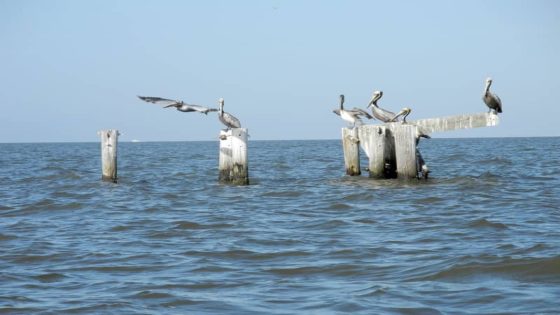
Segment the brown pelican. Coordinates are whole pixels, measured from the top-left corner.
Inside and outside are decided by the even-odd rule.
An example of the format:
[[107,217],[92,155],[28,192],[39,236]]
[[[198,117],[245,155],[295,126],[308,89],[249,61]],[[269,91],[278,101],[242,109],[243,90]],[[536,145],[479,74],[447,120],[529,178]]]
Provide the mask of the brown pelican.
[[372,113],[375,118],[383,122],[391,122],[394,117],[395,117],[395,113],[392,112],[379,107],[376,102],[383,96],[383,92],[381,91],[374,91],[372,98],[369,103],[367,107],[372,107]]
[[151,103],[165,105],[164,108],[172,107],[176,107],[177,111],[188,112],[198,112],[202,113],[207,114],[212,111],[219,111],[214,108],[209,108],[199,105],[189,104],[179,100],[172,100],[158,97],[154,97],[138,96],[142,100]]
[[422,175],[423,179],[428,179],[428,176],[430,171],[423,157],[418,148],[418,145],[421,137],[423,137],[428,139],[432,138],[430,136],[423,133],[420,133],[416,139],[416,157],[417,169]]
[[398,117],[403,116],[402,121],[404,123],[406,123],[406,117],[411,113],[411,109],[406,107],[405,107],[390,120],[393,121],[397,121]]
[[500,99],[497,95],[490,92],[490,87],[492,83],[492,79],[491,78],[487,78],[486,80],[486,84],[483,96],[483,100],[485,104],[489,107],[489,112],[493,112],[492,111],[496,114],[498,113],[502,113],[502,104]]
[[236,128],[240,128],[241,126],[240,122],[237,118],[232,115],[228,113],[223,111],[224,102],[224,98],[220,98],[219,101],[219,107],[218,114],[219,120],[228,128],[226,129]]
[[345,100],[343,93],[340,96],[340,108],[332,111],[341,117],[345,121],[349,123],[354,127],[358,124],[360,125],[363,124],[361,117],[364,117],[368,119],[374,118],[366,111],[362,109],[357,108],[353,108],[349,110],[344,109],[344,98]]

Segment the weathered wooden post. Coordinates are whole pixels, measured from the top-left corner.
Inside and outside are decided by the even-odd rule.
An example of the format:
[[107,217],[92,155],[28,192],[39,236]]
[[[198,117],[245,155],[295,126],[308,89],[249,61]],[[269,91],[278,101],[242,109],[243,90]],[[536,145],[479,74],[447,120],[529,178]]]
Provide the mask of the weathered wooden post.
[[234,129],[221,130],[220,135],[219,173],[219,181],[223,183],[229,183],[239,185],[249,185],[247,143],[248,133],[246,128],[232,128]]
[[354,128],[350,129],[346,128],[342,128],[342,140],[344,159],[346,174],[352,176],[361,175],[360,166],[359,145],[358,128]]
[[391,135],[391,130],[385,126],[366,125],[360,127],[358,132],[361,146],[368,157],[369,161],[368,170],[369,168],[369,177],[374,178],[390,178],[396,176],[396,164],[394,150],[394,141]]
[[104,130],[98,131],[98,134],[101,138],[101,149],[102,171],[102,180],[117,182],[117,150],[118,136],[121,134],[117,131],[119,130],[112,129],[108,130]]
[[392,123],[390,127],[394,138],[395,146],[396,161],[397,177],[403,179],[417,178],[418,176],[416,145],[416,140],[419,134],[418,127],[415,125],[404,123]]

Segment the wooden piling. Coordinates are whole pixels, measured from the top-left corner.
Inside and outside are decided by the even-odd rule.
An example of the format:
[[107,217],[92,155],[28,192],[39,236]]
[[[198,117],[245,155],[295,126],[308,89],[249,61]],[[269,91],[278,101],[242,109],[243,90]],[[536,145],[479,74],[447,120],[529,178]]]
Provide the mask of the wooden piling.
[[390,129],[385,126],[366,125],[360,127],[358,132],[360,141],[360,145],[366,154],[369,160],[368,168],[369,170],[369,177],[374,178],[391,178],[396,176],[396,164],[394,150],[394,143]]
[[108,130],[104,130],[98,131],[98,134],[101,138],[101,149],[102,171],[102,180],[117,182],[117,150],[118,136],[121,134],[117,131],[119,130],[112,129]]
[[418,176],[416,142],[419,133],[418,126],[406,123],[393,123],[389,125],[394,138],[395,148],[397,177],[403,179],[417,178]]
[[219,181],[223,183],[229,183],[239,185],[249,185],[247,144],[248,132],[246,128],[234,128],[227,130],[221,130],[220,135],[219,171]]
[[354,128],[350,129],[346,128],[342,128],[342,140],[344,159],[345,166],[345,170],[347,175],[354,176],[361,175],[360,166],[359,145],[358,128]]

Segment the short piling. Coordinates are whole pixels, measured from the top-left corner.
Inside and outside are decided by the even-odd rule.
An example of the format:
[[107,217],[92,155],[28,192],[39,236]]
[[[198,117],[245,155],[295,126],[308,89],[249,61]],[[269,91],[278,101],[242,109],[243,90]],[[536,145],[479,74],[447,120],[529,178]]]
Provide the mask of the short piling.
[[359,144],[358,128],[354,128],[350,129],[346,128],[342,128],[342,140],[344,159],[346,175],[355,176],[361,175],[360,167]]
[[234,129],[221,130],[220,135],[219,171],[219,182],[238,185],[249,185],[247,142],[248,136],[248,132],[246,128],[232,128]]
[[102,180],[108,181],[117,182],[117,150],[118,136],[121,134],[117,131],[119,130],[112,129],[108,130],[104,130],[98,131],[98,134],[101,138],[101,150],[102,172]]

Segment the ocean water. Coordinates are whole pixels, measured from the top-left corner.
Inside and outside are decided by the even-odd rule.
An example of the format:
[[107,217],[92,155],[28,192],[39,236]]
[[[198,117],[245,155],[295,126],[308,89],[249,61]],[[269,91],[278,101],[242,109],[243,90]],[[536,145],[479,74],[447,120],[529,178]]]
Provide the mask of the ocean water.
[[100,181],[100,143],[0,144],[0,314],[475,314],[559,314],[560,308],[560,138],[502,138],[498,139],[422,139],[421,151],[432,171],[429,181],[372,180],[366,177],[345,177],[340,140],[310,141],[250,141],[249,150],[251,186],[222,185],[217,182],[218,142],[118,143],[119,180],[117,184]]

